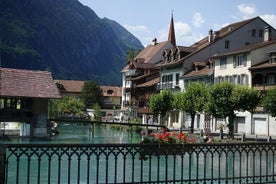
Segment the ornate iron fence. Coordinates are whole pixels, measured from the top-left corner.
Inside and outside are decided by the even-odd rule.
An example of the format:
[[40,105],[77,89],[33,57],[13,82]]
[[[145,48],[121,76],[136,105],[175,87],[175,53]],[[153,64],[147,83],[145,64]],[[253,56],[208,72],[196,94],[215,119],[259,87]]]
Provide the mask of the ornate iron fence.
[[275,161],[276,153],[276,143],[238,143],[236,144],[230,143],[212,144],[169,144],[151,145],[129,144],[25,144],[0,144],[0,172],[1,182],[6,184],[45,183],[134,183],[276,183],[276,165]]

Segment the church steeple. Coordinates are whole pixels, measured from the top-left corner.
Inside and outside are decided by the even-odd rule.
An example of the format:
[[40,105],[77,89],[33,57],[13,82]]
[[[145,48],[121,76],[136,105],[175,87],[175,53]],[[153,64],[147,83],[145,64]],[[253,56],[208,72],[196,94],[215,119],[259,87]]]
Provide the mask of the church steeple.
[[174,12],[172,12],[170,25],[168,37],[168,41],[170,41],[175,48],[176,46],[176,41],[174,28],[173,13]]

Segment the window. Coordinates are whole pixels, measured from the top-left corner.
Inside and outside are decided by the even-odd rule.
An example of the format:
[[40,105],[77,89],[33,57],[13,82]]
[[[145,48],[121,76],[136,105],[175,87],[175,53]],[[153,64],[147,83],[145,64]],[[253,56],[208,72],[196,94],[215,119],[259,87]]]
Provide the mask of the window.
[[220,61],[220,69],[225,69],[226,67],[226,58],[221,58]]
[[274,54],[271,54],[270,59],[271,64],[272,63],[276,63],[276,53],[272,53]]
[[176,73],[176,85],[179,85],[179,78],[180,74],[178,73]]
[[267,84],[275,84],[275,75],[273,74],[268,74],[266,78],[267,80]]
[[225,48],[228,49],[229,49],[230,43],[229,39],[228,41],[227,39],[225,42]]
[[252,29],[251,32],[251,36],[254,37],[256,36],[256,29]]
[[248,76],[244,74],[242,74],[241,77],[241,85],[247,85],[248,83]]
[[263,30],[259,30],[259,37],[263,37]]
[[245,54],[241,55],[238,55],[233,57],[233,62],[234,68],[238,66],[246,66],[247,60],[247,55]]

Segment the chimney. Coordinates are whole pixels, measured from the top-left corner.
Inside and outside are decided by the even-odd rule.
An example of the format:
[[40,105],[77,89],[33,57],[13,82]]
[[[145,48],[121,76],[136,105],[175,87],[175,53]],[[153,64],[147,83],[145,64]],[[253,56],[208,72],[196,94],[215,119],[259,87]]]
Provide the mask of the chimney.
[[213,30],[211,28],[209,31],[209,35],[208,40],[210,44],[213,40]]
[[157,38],[153,38],[152,43],[154,46],[157,44]]
[[264,29],[264,41],[270,41],[271,39],[271,27],[270,26],[266,26]]
[[219,31],[216,31],[214,32],[213,41],[217,39],[219,36]]

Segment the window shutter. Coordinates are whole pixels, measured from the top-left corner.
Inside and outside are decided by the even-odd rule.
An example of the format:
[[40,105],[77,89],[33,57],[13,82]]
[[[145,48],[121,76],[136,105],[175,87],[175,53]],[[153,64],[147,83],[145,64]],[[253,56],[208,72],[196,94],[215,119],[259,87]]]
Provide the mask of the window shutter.
[[243,65],[246,66],[247,64],[247,54],[244,54],[243,57]]
[[233,67],[236,68],[236,64],[237,56],[233,56]]

